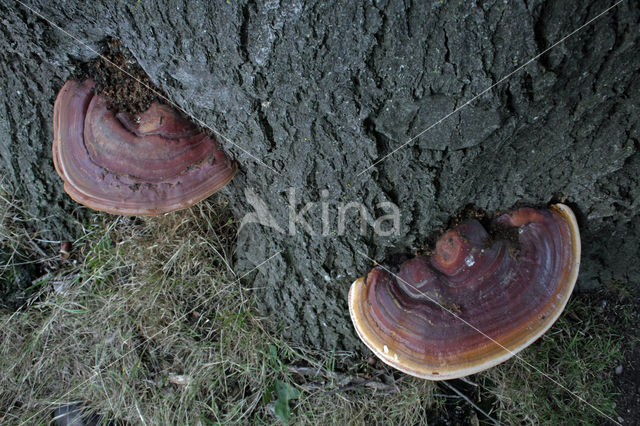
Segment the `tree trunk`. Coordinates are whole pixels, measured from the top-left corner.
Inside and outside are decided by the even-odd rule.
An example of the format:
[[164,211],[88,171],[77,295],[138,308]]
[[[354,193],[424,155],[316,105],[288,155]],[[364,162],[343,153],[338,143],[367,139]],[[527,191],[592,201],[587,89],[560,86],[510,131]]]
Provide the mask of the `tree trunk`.
[[[224,191],[230,198],[238,223],[245,219],[238,235],[236,269],[240,275],[281,251],[248,276],[243,284],[256,290],[260,310],[271,318],[273,327],[289,340],[325,348],[348,349],[361,348],[349,321],[346,297],[351,282],[372,267],[369,257],[380,260],[424,248],[451,215],[468,203],[487,210],[507,209],[517,203],[543,204],[562,199],[575,208],[580,220],[584,252],[579,288],[592,288],[612,279],[638,284],[640,173],[639,141],[640,57],[640,9],[625,1],[575,33],[571,33],[613,4],[609,1],[561,2],[554,1],[420,2],[345,2],[339,6],[300,1],[180,2],[54,2],[0,0],[4,30],[1,36],[0,157],[8,179],[33,215],[39,216],[42,234],[68,239],[77,231],[69,218],[84,211],[66,196],[51,162],[52,110],[56,93],[80,63],[94,57],[99,42],[109,36],[120,40],[154,81],[178,105],[228,138],[222,145],[240,161],[240,172]],[[393,229],[393,205],[399,207],[399,229]],[[367,215],[361,225],[359,205]],[[376,220],[383,232],[375,232]]]

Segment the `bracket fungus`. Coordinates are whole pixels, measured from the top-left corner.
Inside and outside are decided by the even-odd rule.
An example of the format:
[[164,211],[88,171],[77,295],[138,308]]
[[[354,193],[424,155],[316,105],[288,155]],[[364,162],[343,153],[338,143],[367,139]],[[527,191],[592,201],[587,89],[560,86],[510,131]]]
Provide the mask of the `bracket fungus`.
[[136,115],[110,110],[104,97],[93,93],[93,80],[78,81],[70,80],[63,86],[56,99],[54,109],[54,124],[53,157],[56,170],[64,182],[64,189],[74,200],[93,209],[124,215],[153,215],[186,208],[211,195],[230,181],[237,170],[237,163],[226,156],[215,140],[183,117],[179,112],[164,104],[154,103],[145,111]]
[[569,207],[558,203],[549,209],[522,208],[496,218],[495,223],[512,238],[491,237],[480,223],[474,219],[463,222],[440,237],[432,255],[412,258],[401,265],[397,274],[379,266],[353,283],[349,293],[350,315],[359,337],[384,362],[410,375],[433,380],[445,380],[466,376],[489,368],[506,360],[532,343],[549,329],[563,311],[576,282],[580,260],[580,238],[575,216]]

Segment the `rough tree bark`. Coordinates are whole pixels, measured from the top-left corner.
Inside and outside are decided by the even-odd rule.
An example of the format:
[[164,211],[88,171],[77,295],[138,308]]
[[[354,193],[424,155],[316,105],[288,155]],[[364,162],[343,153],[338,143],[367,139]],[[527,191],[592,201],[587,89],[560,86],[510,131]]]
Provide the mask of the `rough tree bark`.
[[[539,204],[564,198],[578,213],[583,235],[584,257],[579,286],[585,290],[614,279],[639,287],[638,255],[640,186],[639,121],[640,78],[639,9],[626,1],[502,82],[504,77],[614,3],[610,1],[558,2],[554,1],[418,2],[377,1],[349,2],[330,6],[321,1],[158,2],[61,2],[0,0],[3,30],[0,36],[0,156],[6,176],[46,234],[70,239],[76,231],[68,218],[83,211],[65,195],[51,163],[52,107],[57,91],[80,63],[96,55],[70,35],[95,49],[107,35],[122,41],[149,75],[175,102],[234,142],[223,144],[242,163],[239,174],[224,191],[230,197],[238,222],[262,202],[281,229],[247,222],[238,235],[236,269],[242,274],[278,251],[283,250],[244,282],[258,293],[259,307],[287,339],[324,348],[351,349],[359,347],[348,318],[346,296],[350,283],[372,265],[360,252],[377,259],[422,248],[455,211],[469,203],[488,210],[506,209],[519,202]],[[338,207],[349,202],[361,202],[374,219],[390,212],[376,205],[393,201],[402,212],[398,235],[377,236],[369,223],[362,235],[357,210],[348,210],[344,232],[338,232]],[[291,196],[296,214],[309,202],[315,202],[304,216],[315,236],[298,223],[292,236],[289,232]],[[449,117],[365,173],[360,172],[445,116]],[[455,114],[450,113],[495,83],[500,83]],[[323,236],[323,202],[330,225]],[[70,34],[51,26],[48,19]]]

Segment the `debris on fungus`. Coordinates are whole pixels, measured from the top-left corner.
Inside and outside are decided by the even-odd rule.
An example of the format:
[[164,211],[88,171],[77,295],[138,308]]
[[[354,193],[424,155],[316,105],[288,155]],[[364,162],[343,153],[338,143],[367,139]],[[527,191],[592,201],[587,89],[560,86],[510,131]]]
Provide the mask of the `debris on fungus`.
[[522,208],[501,216],[495,220],[498,225],[517,231],[517,240],[492,238],[476,219],[467,220],[446,233],[437,241],[434,253],[429,256],[419,256],[402,263],[397,274],[379,266],[353,283],[349,293],[350,315],[359,337],[382,361],[410,375],[433,380],[445,380],[466,376],[492,367],[508,359],[543,335],[559,317],[567,302],[576,282],[580,261],[580,238],[575,216],[569,207],[557,203],[550,209]]

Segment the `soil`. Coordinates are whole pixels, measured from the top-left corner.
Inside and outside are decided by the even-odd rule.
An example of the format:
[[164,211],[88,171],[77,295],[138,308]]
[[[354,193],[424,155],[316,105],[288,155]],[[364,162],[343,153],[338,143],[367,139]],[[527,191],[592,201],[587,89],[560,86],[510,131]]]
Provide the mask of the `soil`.
[[[621,329],[625,336],[624,353],[624,359],[618,368],[622,366],[622,371],[614,371],[614,382],[616,386],[616,391],[619,395],[617,399],[617,405],[616,410],[620,418],[618,420],[622,419],[625,425],[636,425],[640,424],[640,328],[635,327],[626,327]],[[640,323],[640,291],[628,297],[635,302],[633,314],[635,319],[634,324]]]
[[635,425],[640,424],[640,346],[637,341],[640,337],[636,330],[635,340],[636,338],[636,343],[628,347],[626,351],[625,361],[621,364],[623,368],[621,374],[616,376],[615,380],[616,384],[616,390],[620,395],[618,400],[616,409],[620,417],[624,422],[624,424]]
[[[612,5],[608,1],[562,2],[535,0],[522,2],[346,3],[338,7],[321,2],[290,1],[287,5],[251,0],[223,4],[151,2],[66,2],[64,7],[34,0],[32,7],[86,44],[80,44],[18,3],[0,0],[4,30],[0,36],[0,165],[28,213],[40,219],[37,232],[45,238],[70,241],[81,232],[78,223],[88,213],[65,195],[51,163],[52,105],[59,88],[93,58],[106,38],[119,39],[152,82],[182,108],[225,136],[225,148],[237,157],[242,169],[225,189],[238,222],[262,205],[277,226],[249,222],[239,230],[234,270],[255,293],[260,312],[271,321],[271,328],[291,341],[320,348],[366,352],[350,325],[346,300],[350,284],[372,267],[367,256],[378,260],[421,250],[461,207],[470,204],[489,212],[504,211],[517,204],[546,205],[562,198],[577,212],[584,250],[577,291],[588,291],[619,281],[636,295],[640,282],[640,263],[631,260],[640,257],[640,113],[640,9],[625,1],[560,44],[555,43]],[[347,212],[343,231],[338,227],[340,207],[356,201],[375,219],[390,211],[379,203],[393,203],[401,211],[399,232],[389,235],[374,233],[371,219],[362,228],[356,208]],[[141,96],[139,87],[129,87],[113,94],[116,98]],[[308,202],[310,207],[303,216],[309,226],[289,222]],[[552,50],[527,65],[527,61],[551,46]],[[148,97],[139,103],[124,102],[136,108],[145,107]],[[116,58],[120,64],[131,65],[126,58]]]

